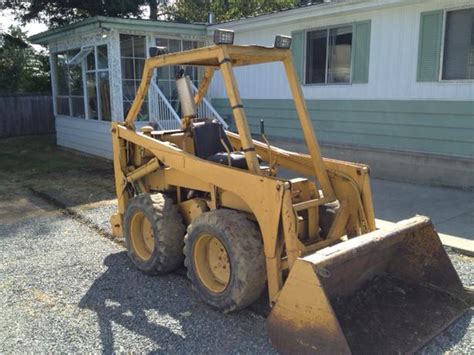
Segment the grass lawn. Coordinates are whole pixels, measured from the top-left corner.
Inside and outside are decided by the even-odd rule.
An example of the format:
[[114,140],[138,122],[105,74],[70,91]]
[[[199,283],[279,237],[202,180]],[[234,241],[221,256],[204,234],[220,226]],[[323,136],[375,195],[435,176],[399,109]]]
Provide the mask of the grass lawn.
[[0,139],[0,193],[5,194],[13,193],[18,189],[30,188],[53,196],[67,205],[74,205],[94,202],[114,198],[114,186],[112,162],[104,159],[87,156],[60,148],[55,143],[55,135],[42,135],[38,136],[28,136]]

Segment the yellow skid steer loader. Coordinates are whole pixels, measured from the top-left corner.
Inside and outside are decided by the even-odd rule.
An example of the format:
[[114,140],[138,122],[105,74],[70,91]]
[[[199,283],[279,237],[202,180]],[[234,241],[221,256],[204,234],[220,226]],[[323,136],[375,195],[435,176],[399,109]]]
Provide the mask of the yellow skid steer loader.
[[[274,47],[233,45],[233,32],[218,29],[213,37],[215,45],[171,54],[161,47],[150,48],[150,57],[146,60],[141,85],[124,122],[112,122],[115,181],[119,211],[110,218],[114,235],[124,237],[131,260],[142,272],[160,274],[172,271],[184,264],[197,293],[204,302],[224,312],[239,310],[255,302],[266,288],[272,310],[266,323],[272,344],[282,353],[326,353],[409,352],[418,349],[467,310],[472,299],[464,288],[428,218],[419,216],[398,223],[390,230],[376,229],[369,179],[369,168],[365,165],[322,158],[293,64],[290,48],[291,37],[277,36]],[[284,68],[309,154],[290,152],[270,145],[261,126],[263,143],[252,138],[233,72],[235,67],[280,61]],[[154,70],[166,66],[181,66],[176,82],[180,100],[181,129],[161,130],[147,126],[136,132],[134,122],[147,95]],[[224,82],[237,132],[226,131],[220,123],[208,117],[199,117],[196,108],[203,100],[214,74],[219,69]],[[193,90],[189,77],[182,74],[187,66],[203,67],[202,79],[197,90]],[[305,177],[288,179],[278,175],[280,167]]]

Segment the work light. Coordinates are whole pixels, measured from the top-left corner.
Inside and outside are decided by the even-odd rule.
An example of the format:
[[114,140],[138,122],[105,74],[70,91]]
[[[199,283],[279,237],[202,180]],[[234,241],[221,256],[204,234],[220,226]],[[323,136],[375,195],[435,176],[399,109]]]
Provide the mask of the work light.
[[220,29],[216,29],[214,32],[214,36],[213,40],[216,45],[223,44],[233,44],[234,40],[234,31],[230,30]]
[[276,48],[285,49],[289,49],[291,46],[292,38],[291,36],[277,35],[275,38],[274,47]]

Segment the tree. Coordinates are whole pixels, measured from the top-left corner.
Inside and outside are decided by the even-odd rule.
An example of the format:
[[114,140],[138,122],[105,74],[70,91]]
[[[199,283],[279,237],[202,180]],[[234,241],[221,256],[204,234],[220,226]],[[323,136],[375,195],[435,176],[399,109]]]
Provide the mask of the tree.
[[58,0],[53,1],[45,0],[34,0],[24,1],[6,0],[2,2],[2,9],[11,9],[15,11],[18,19],[24,23],[36,20],[45,23],[51,28],[59,27],[74,22],[90,17],[95,16],[124,17],[122,18],[135,17],[139,17],[142,12],[141,6],[147,2],[144,0]]
[[0,49],[0,92],[4,93],[27,92],[50,92],[49,61],[47,54],[43,52],[37,52],[27,43],[26,34],[22,31],[20,27],[10,27],[8,33],[3,34],[3,44]]
[[299,4],[299,0],[177,0],[174,4],[165,5],[167,18],[174,21],[187,23],[200,22],[207,22],[208,14],[212,12],[216,21],[221,22],[238,19],[239,18],[258,15],[264,13],[280,10],[293,7]]
[[186,23],[207,22],[208,14],[212,12],[216,21],[220,22],[232,20],[244,17],[257,15],[268,12],[281,10],[285,8],[290,8],[308,1],[298,0],[178,0],[174,2],[169,0],[56,0],[52,1],[46,0],[30,0],[26,1],[8,0],[0,1],[0,9],[11,9],[15,11],[18,19],[25,23],[33,21],[37,21],[47,24],[49,28],[54,28],[82,20],[89,17],[100,16],[127,18],[140,18],[143,14],[143,6],[148,6],[150,10],[150,19],[155,20],[159,18]]
[[157,0],[149,0],[150,15],[150,19],[153,20],[157,20],[158,16],[158,4]]

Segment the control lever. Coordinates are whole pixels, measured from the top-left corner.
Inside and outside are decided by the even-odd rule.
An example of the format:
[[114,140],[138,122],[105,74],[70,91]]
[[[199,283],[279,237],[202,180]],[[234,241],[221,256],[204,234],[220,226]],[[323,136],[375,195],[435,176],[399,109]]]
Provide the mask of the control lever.
[[262,138],[262,139],[267,145],[269,160],[270,175],[272,176],[276,176],[275,161],[274,163],[271,148],[271,146],[265,134],[265,128],[264,121],[262,118],[260,121],[260,134]]

